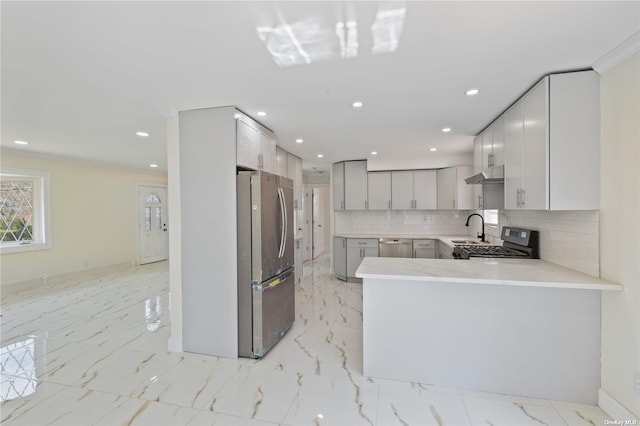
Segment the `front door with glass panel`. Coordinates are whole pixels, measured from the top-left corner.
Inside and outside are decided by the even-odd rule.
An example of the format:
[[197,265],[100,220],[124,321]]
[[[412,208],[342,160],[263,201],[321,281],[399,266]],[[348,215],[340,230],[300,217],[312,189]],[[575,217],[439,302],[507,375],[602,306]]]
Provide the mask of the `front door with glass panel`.
[[140,215],[140,264],[162,261],[167,259],[167,217],[166,188],[162,187],[146,186],[139,186]]

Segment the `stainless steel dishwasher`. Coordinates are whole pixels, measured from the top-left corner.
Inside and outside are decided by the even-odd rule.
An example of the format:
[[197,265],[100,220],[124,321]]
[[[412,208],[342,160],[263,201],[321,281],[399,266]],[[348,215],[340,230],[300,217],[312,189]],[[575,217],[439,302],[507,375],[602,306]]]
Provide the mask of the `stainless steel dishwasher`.
[[412,248],[412,239],[407,239],[379,238],[379,257],[388,257],[411,258],[413,257]]

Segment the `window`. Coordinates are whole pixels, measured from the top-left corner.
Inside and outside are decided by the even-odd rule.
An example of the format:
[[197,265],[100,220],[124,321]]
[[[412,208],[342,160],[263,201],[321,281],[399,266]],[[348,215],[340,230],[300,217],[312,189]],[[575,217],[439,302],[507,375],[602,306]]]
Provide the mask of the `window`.
[[498,225],[498,218],[499,210],[484,210],[483,213],[485,224],[490,225]]
[[49,173],[44,171],[24,170],[3,168],[0,174],[0,252],[7,253],[51,248],[49,228]]
[[483,210],[482,214],[485,220],[485,233],[489,235],[493,235],[498,237],[500,236],[499,227],[499,210]]

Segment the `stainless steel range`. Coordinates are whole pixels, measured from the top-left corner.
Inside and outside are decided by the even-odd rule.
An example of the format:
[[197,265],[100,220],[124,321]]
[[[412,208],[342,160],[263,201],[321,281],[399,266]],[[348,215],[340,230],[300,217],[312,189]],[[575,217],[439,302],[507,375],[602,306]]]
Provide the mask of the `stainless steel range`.
[[504,241],[502,246],[478,244],[468,245],[455,245],[453,251],[453,257],[456,259],[468,259],[472,257],[495,258],[512,258],[535,259],[539,258],[539,244],[538,231],[523,229],[524,228],[508,227],[506,226],[502,228],[501,239]]

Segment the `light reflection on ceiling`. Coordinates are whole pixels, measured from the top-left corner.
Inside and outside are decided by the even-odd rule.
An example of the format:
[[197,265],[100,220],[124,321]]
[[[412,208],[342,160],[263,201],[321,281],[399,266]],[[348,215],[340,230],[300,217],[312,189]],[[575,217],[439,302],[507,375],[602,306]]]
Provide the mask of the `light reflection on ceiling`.
[[316,18],[309,18],[290,24],[286,22],[282,14],[278,11],[279,25],[275,27],[260,27],[256,28],[259,38],[264,42],[267,49],[278,66],[283,67],[308,64],[332,58],[336,47],[336,42],[327,26],[320,20]]
[[[287,21],[280,10],[275,10],[276,22],[275,26],[261,25],[256,28],[257,34],[271,55],[276,64],[280,67],[309,64],[337,57],[344,59],[356,58],[359,54],[360,36],[358,28],[367,28],[362,21],[359,25],[352,7],[348,7],[348,18],[342,18],[339,12],[335,18],[334,32],[322,16],[308,17],[291,22]],[[371,35],[371,53],[375,55],[394,52],[398,47],[403,27],[406,11],[403,0],[392,2],[381,2],[373,22],[370,27]]]
[[398,47],[400,37],[402,32],[406,11],[404,7],[399,8],[379,10],[376,15],[376,19],[371,28],[373,39],[373,43],[372,54],[378,54],[394,52]]

